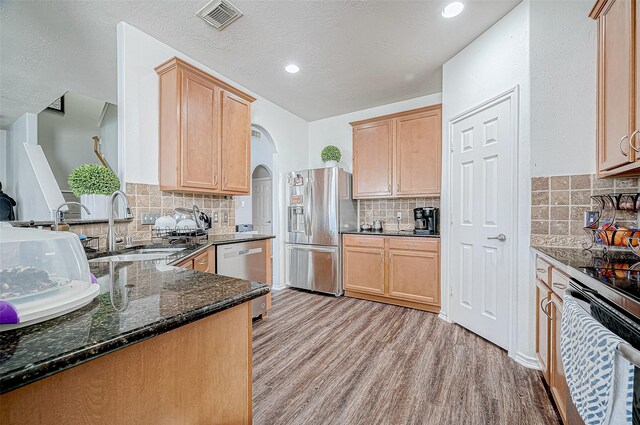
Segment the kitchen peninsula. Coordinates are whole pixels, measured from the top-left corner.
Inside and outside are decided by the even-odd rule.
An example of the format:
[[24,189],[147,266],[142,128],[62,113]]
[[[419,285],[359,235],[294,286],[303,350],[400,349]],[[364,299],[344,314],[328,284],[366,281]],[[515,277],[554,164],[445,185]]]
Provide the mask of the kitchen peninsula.
[[[0,334],[0,424],[41,424],[80,423],[103,424],[163,423],[251,423],[251,300],[269,293],[269,285],[173,266],[202,253],[214,245],[235,242],[219,238],[201,244],[189,246],[163,261],[110,261],[89,263],[101,287],[100,295],[84,308],[49,321]],[[269,240],[269,236],[252,235],[252,239]]]

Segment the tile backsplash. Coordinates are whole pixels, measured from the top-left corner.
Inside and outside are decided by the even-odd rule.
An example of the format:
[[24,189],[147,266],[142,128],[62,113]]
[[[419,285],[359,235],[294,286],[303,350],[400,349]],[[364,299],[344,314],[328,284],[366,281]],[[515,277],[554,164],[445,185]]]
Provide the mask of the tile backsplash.
[[[410,230],[414,229],[413,209],[420,207],[440,207],[440,198],[403,198],[401,199],[376,199],[358,200],[359,224],[373,224],[373,220],[378,219],[382,221],[384,229],[392,231],[397,230]],[[402,217],[400,223],[400,229],[398,229],[397,212],[402,212]]]
[[[590,198],[594,195],[613,193],[629,193],[638,192],[639,178],[598,179],[595,175],[587,174],[578,175],[543,177],[534,177],[531,181],[531,245],[538,246],[557,246],[580,247],[587,239],[584,229],[584,211],[598,210],[598,203]],[[616,215],[616,223],[626,227],[638,228],[638,213],[624,211],[618,211]]]
[[[209,231],[210,234],[227,234],[235,232],[235,199],[222,196],[184,194],[171,192],[161,192],[158,185],[126,183],[126,191],[133,218],[130,223],[116,223],[116,233],[131,235],[134,241],[151,241],[151,225],[142,225],[140,220],[141,212],[158,212],[164,215],[171,214],[176,207],[191,207],[195,204],[203,212],[213,219],[213,213],[218,212],[218,223],[212,223],[212,227]],[[73,233],[99,237],[100,249],[104,249],[106,245],[106,238],[108,226],[105,222],[100,224],[71,225],[70,229]],[[228,214],[229,220],[228,224],[223,222],[225,213]]]

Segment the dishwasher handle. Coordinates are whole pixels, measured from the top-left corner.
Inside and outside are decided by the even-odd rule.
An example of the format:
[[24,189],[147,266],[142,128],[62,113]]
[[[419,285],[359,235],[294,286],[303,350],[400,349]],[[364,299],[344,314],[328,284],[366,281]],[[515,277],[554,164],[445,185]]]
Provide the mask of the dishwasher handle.
[[258,254],[263,252],[263,248],[251,248],[249,249],[245,249],[236,251],[224,252],[223,255],[224,258],[230,258],[249,255]]

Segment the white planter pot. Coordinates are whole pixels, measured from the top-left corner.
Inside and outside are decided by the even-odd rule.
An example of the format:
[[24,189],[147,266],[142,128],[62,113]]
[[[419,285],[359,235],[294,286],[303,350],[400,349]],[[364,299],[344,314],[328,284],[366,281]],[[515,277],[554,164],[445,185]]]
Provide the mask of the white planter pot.
[[325,162],[325,167],[328,168],[336,167],[338,166],[338,162],[334,160],[330,160]]
[[108,218],[110,197],[107,195],[100,195],[93,194],[89,195],[81,195],[80,202],[86,206],[92,214],[88,215],[81,207],[81,218],[91,220],[100,220]]

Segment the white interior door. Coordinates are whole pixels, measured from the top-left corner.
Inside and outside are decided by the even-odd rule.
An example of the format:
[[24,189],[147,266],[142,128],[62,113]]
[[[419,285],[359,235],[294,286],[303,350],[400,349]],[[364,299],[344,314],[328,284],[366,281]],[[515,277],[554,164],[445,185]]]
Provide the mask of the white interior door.
[[272,234],[272,183],[271,178],[259,178],[253,179],[252,196],[252,218],[254,229],[259,233],[268,235]]
[[501,347],[508,349],[511,289],[515,284],[515,255],[512,250],[515,245],[515,228],[517,173],[514,155],[517,141],[517,127],[513,120],[517,114],[511,102],[517,102],[517,97],[506,96],[482,106],[450,122],[451,172],[451,226],[450,253],[451,319],[456,322]]

